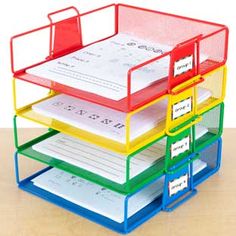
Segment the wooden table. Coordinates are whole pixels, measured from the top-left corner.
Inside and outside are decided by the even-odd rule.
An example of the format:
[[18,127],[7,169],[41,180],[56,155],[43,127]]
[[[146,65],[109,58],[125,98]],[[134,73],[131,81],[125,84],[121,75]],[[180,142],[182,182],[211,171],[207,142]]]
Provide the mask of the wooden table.
[[[171,236],[182,236],[186,235],[190,236],[215,235],[236,236],[236,133],[236,129],[225,129],[223,137],[223,161],[220,171],[198,187],[198,194],[189,201],[171,213],[161,212],[129,235],[156,236],[166,235]],[[0,236],[35,236],[39,235],[54,236],[83,236],[104,235],[108,236],[119,235],[98,225],[47,202],[43,200],[18,189],[15,182],[13,155],[14,151],[13,140],[13,129],[1,129],[0,172]],[[25,175],[32,173],[37,170],[40,164],[34,161],[24,158],[27,162],[23,163],[22,174]],[[23,137],[25,139],[36,136],[42,131],[38,129],[22,129]]]

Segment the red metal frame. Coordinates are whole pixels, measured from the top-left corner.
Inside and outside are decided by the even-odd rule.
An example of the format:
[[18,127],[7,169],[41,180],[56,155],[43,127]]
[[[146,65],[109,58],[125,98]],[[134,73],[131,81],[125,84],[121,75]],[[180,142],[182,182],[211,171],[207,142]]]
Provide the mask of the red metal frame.
[[[12,37],[10,42],[11,56],[11,67],[14,77],[26,81],[60,92],[64,93],[115,109],[127,112],[135,109],[166,93],[171,93],[172,88],[181,83],[198,74],[204,74],[224,64],[225,64],[227,58],[228,38],[228,29],[226,26],[219,24],[161,12],[123,4],[111,4],[106,6],[80,14],[78,10],[74,7],[70,7],[48,14],[50,24]],[[77,89],[57,83],[53,83],[45,78],[40,78],[26,73],[25,70],[45,62],[75,51],[113,36],[119,32],[119,20],[120,6],[129,9],[134,9],[138,11],[153,13],[171,17],[173,18],[187,20],[193,22],[197,22],[218,27],[215,31],[205,35],[197,35],[183,42],[179,42],[174,48],[174,49],[161,55],[134,66],[127,71],[127,97],[119,101],[116,101]],[[47,28],[50,29],[49,55],[45,59],[45,60],[18,70],[15,69],[14,50],[14,41],[22,37]],[[83,45],[81,27],[81,17],[106,9],[114,6],[115,17],[114,34],[86,45]],[[170,57],[169,76],[160,80],[160,82],[135,93],[131,95],[131,87],[132,73],[142,67],[162,59],[167,56]],[[209,38],[224,32],[224,45],[221,46],[224,47],[224,57],[221,61],[217,62],[210,60],[200,67],[199,59],[200,51],[200,43]],[[193,55],[193,68],[185,73],[174,77],[173,72],[173,66],[176,61],[189,55]],[[67,11],[68,10],[74,10],[76,15],[53,23],[51,16]],[[65,35],[65,29],[67,30]]]

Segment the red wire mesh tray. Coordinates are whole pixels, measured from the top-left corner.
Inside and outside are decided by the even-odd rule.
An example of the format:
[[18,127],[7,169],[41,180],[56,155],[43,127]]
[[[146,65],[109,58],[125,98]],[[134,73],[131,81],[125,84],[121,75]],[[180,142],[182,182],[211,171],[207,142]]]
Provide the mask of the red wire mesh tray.
[[[167,93],[171,93],[172,89],[177,85],[197,75],[202,75],[226,63],[228,40],[228,30],[226,26],[218,24],[160,12],[145,9],[121,4],[113,4],[84,13],[80,14],[76,7],[71,7],[48,14],[50,24],[15,36],[11,38],[11,58],[12,70],[14,77],[26,81],[63,93],[73,96],[118,110],[126,112],[131,111]],[[62,57],[73,52],[77,52],[88,49],[92,46],[99,45],[107,40],[111,40],[118,35],[124,34],[150,42],[165,45],[165,50],[155,48],[142,45],[136,45],[139,49],[146,50],[149,56],[147,60],[137,60],[136,56],[129,55],[132,63],[126,63],[127,69],[122,82],[124,96],[118,99],[114,99],[98,88],[91,92],[84,87],[74,87],[67,84],[67,80],[63,83],[57,81],[46,77],[33,74],[28,72],[31,69]],[[139,80],[146,85],[138,88],[134,89]],[[114,66],[113,74],[120,73]],[[128,45],[132,46],[136,43],[132,42]],[[152,78],[147,74],[151,71]],[[111,79],[110,83],[117,83]]]

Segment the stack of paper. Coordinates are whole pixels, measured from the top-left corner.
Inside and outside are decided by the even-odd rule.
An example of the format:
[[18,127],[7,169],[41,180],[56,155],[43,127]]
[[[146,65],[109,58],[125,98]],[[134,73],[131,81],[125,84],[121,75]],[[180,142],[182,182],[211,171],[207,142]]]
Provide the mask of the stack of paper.
[[[126,163],[127,157],[115,153],[108,150],[97,147],[94,145],[86,143],[78,139],[59,133],[33,146],[33,149],[43,154],[51,156],[55,158],[69,163],[97,174],[110,180],[118,183],[122,184],[126,182]],[[156,163],[159,159],[165,155],[165,145],[163,145],[156,143],[149,148],[143,151],[131,158],[130,167],[130,178],[134,177]]]
[[[53,168],[46,172],[33,179],[32,181],[36,186],[83,207],[109,218],[115,221],[120,223],[124,221],[124,201],[126,196],[112,191],[90,182],[86,180],[79,177],[74,176],[63,171]],[[143,190],[131,197],[128,204],[128,216],[131,216],[150,203],[158,197],[162,193],[163,189],[164,182],[164,178],[160,178],[160,179]]]
[[[66,95],[61,94],[36,104],[32,106],[32,109],[38,113],[58,120],[84,130],[116,141],[122,143],[126,143],[126,132],[125,121],[127,113],[122,112],[99,105]],[[137,113],[131,117],[130,128],[130,141],[131,141],[154,128],[158,126],[161,121],[165,120],[168,101],[165,99]],[[197,103],[202,102],[209,98],[211,94],[207,89],[199,89]]]
[[201,171],[205,168],[207,167],[207,163],[199,159],[198,159],[194,161],[193,164],[193,176],[200,172]]
[[[127,113],[122,112],[99,105],[66,95],[61,94],[34,105],[31,108],[38,113],[58,120],[84,130],[116,141],[122,143],[126,143],[126,131],[125,122],[127,115]],[[130,140],[134,139],[157,126],[159,122],[165,119],[167,106],[167,99],[160,102],[137,113],[131,117],[130,126]]]
[[[76,176],[74,176],[66,172],[53,168],[48,171],[40,175],[32,180],[34,185],[45,190],[83,207],[109,218],[121,224],[124,220],[124,202],[126,196],[107,189],[98,185]],[[159,196],[163,193],[164,181],[164,177],[161,178],[131,197],[128,202],[128,217],[130,217],[153,201]],[[194,175],[198,173],[205,168],[207,164],[201,160],[193,161],[193,171]]]
[[[76,166],[87,170],[97,174],[112,181],[122,184],[126,182],[126,161],[127,157],[115,153],[110,151],[82,141],[78,139],[59,133],[31,147],[36,151],[52,157],[66,162]],[[157,143],[153,145],[131,158],[130,167],[130,179],[136,176],[155,164],[160,158],[165,156],[166,146],[166,140],[162,139],[163,141]],[[209,131],[203,127],[198,125],[196,128],[196,137],[199,138]]]
[[[65,85],[93,93],[115,100],[119,100],[127,96],[127,74],[129,69],[134,66],[156,57],[172,49],[171,47],[157,43],[150,42],[136,37],[121,33],[110,38],[86,47],[75,52],[27,70],[26,72],[34,75],[58,82]],[[132,75],[132,84],[131,88],[133,93],[140,90],[161,79],[167,76],[169,67],[169,56],[160,61],[153,63],[138,70]]]
[[198,87],[197,91],[198,95],[197,104],[200,104],[207,100],[212,96],[212,92],[209,90],[204,88]]
[[[129,69],[148,60],[159,56],[173,48],[170,46],[148,41],[137,37],[121,33],[110,38],[88,46],[75,52],[32,68],[27,70],[26,72],[33,75],[41,77],[72,87],[89,92],[114,100],[119,100],[127,96],[127,74]],[[137,70],[132,73],[131,93],[136,92],[168,76],[170,57],[166,56],[160,60],[156,61]],[[207,55],[200,55],[200,64],[207,59]]]

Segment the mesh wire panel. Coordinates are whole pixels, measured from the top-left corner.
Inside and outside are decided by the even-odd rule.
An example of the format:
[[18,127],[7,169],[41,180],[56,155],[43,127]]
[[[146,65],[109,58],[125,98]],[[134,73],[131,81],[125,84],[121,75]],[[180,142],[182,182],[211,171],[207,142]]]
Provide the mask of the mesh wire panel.
[[218,106],[207,112],[203,114],[203,118],[201,122],[199,124],[207,128],[208,130],[208,132],[210,132],[214,134],[217,134],[220,130],[222,124],[221,123],[221,112],[223,112],[222,108],[221,110],[221,105],[218,105]]
[[200,155],[201,155],[200,160],[201,160],[207,163],[207,166],[211,168],[215,168],[217,164],[218,152],[218,144],[219,146],[218,142],[216,142],[201,152]]
[[191,38],[197,35],[201,34],[205,35],[213,32],[216,30],[222,28],[219,26],[213,25],[191,20],[190,19],[178,18],[174,16],[137,9],[124,6],[119,6],[119,32],[129,33],[137,36],[143,38],[174,46],[179,43],[183,41]]

